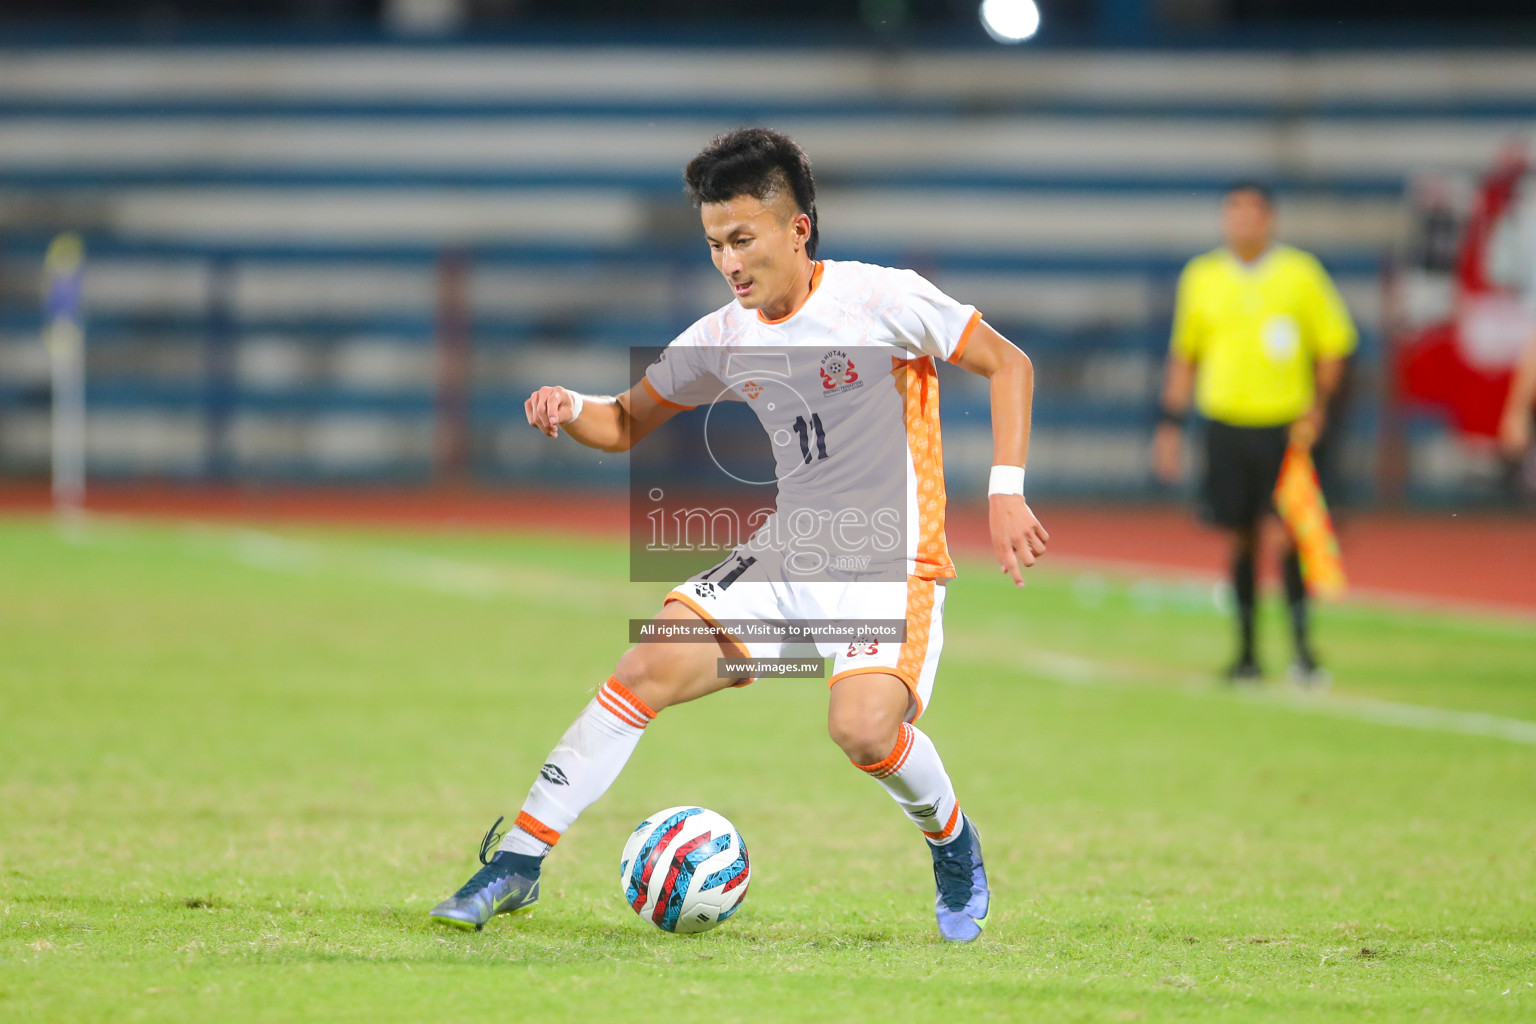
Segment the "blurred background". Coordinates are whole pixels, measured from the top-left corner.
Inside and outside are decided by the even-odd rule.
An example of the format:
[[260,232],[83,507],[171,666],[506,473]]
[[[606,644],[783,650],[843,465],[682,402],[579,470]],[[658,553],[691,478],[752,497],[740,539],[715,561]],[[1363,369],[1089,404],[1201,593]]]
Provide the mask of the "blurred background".
[[[1032,356],[1039,371],[1030,493],[1037,498],[1173,504],[1152,481],[1148,455],[1176,275],[1187,258],[1217,245],[1218,198],[1235,178],[1275,186],[1281,239],[1317,253],[1338,284],[1363,335],[1338,423],[1342,455],[1335,504],[1430,509],[1507,508],[1529,502],[1536,476],[1492,441],[1517,348],[1536,327],[1522,294],[1533,270],[1517,231],[1536,109],[1536,13],[1527,2],[1399,0],[878,0],[783,0],[739,10],[688,0],[233,0],[9,0],[0,10],[0,492],[47,494],[55,391],[44,327],[51,318],[83,330],[84,461],[91,488],[252,493],[303,487],[486,491],[625,481],[623,461],[544,440],[523,423],[522,400],[544,382],[609,394],[630,384],[629,346],[659,344],[727,299],[680,189],[680,168],[714,133],[750,122],[787,130],[809,150],[820,182],[823,256],[911,266],[979,309]],[[984,388],[958,372],[946,374],[945,434],[951,489],[979,489],[991,457]],[[66,244],[45,271],[48,248],[65,231],[84,243],[78,267]]]

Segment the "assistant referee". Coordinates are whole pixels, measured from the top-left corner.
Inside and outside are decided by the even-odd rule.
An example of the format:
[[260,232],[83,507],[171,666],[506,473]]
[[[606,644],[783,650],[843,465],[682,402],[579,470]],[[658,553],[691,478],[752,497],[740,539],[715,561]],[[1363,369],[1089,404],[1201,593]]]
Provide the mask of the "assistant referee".
[[[1272,193],[1262,184],[1246,182],[1231,186],[1222,200],[1221,225],[1225,246],[1191,259],[1179,279],[1171,344],[1153,453],[1155,472],[1166,482],[1175,482],[1182,473],[1183,424],[1191,403],[1207,421],[1207,460],[1200,498],[1202,518],[1232,534],[1231,577],[1239,629],[1239,653],[1224,675],[1233,683],[1253,683],[1263,678],[1255,650],[1256,556],[1260,524],[1273,509],[1272,497],[1287,444],[1311,446],[1323,430],[1325,411],[1356,341],[1356,330],[1336,289],[1315,256],[1273,240],[1274,208]],[[1293,680],[1304,687],[1327,683],[1309,639],[1307,595],[1295,546],[1288,540],[1282,554],[1282,572],[1294,643]]]

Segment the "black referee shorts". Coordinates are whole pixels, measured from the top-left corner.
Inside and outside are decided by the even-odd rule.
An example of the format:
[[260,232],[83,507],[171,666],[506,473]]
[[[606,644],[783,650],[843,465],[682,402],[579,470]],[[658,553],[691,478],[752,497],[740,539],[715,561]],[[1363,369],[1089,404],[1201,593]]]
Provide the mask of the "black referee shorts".
[[1288,442],[1288,425],[1245,427],[1211,421],[1206,425],[1207,457],[1201,492],[1200,515],[1206,523],[1227,528],[1251,527],[1273,509],[1273,495]]

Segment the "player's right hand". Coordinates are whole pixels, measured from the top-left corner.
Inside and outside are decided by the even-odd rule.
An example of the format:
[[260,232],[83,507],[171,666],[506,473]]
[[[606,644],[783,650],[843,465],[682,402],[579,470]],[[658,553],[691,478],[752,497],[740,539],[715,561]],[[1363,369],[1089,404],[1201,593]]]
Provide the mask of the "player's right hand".
[[559,386],[544,386],[533,392],[525,403],[525,412],[529,423],[547,436],[553,438],[559,436],[559,424],[568,423],[573,418],[574,404],[569,390]]
[[992,540],[1001,571],[1010,576],[1016,587],[1023,587],[1024,582],[1021,570],[1034,565],[1045,552],[1049,535],[1021,495],[995,494],[989,496],[989,523]]

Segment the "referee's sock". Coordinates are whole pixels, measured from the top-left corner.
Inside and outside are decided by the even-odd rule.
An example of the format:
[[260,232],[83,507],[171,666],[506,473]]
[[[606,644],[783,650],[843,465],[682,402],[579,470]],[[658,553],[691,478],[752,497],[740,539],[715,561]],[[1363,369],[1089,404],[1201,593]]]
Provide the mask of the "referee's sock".
[[1296,660],[1306,668],[1311,669],[1315,664],[1309,641],[1309,608],[1305,582],[1302,576],[1298,552],[1293,549],[1286,552],[1282,562],[1282,568],[1287,604],[1289,609]]
[[1241,550],[1234,556],[1231,567],[1234,596],[1236,602],[1240,637],[1239,664],[1255,662],[1255,620],[1256,580],[1255,561],[1251,550]]

